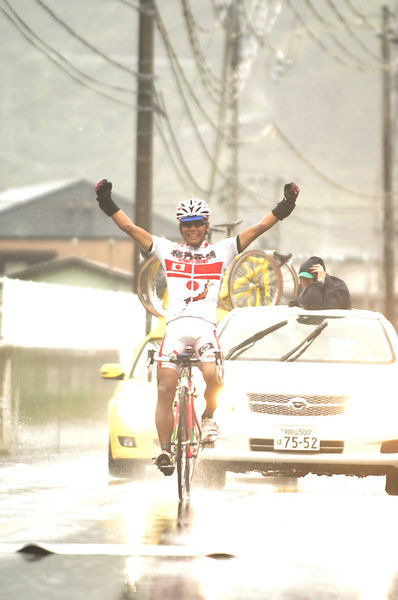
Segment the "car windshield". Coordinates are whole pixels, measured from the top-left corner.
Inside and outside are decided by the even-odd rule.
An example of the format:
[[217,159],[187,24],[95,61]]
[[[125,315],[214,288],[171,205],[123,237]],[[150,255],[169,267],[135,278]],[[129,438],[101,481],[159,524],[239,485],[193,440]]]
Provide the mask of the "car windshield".
[[[148,340],[144,345],[135,361],[132,367],[129,378],[147,378],[148,372],[147,366],[148,354],[148,350],[153,349],[158,353],[162,340],[161,338],[153,338],[152,340]],[[153,369],[153,377],[157,376],[156,375],[156,364]]]
[[[294,352],[294,361],[309,362],[370,363],[388,363],[395,360],[394,354],[383,326],[379,320],[370,318],[338,317],[311,315],[276,315],[246,311],[244,309],[231,316],[219,333],[219,341],[225,356],[242,341],[260,331],[281,321],[281,317],[287,319],[287,325],[276,329],[266,336],[246,348],[235,358],[239,360],[265,360],[274,361],[286,360],[292,350],[299,346],[310,336],[311,343],[305,345],[305,352]],[[320,334],[316,335],[317,329],[323,322],[328,324],[323,328],[319,328]]]

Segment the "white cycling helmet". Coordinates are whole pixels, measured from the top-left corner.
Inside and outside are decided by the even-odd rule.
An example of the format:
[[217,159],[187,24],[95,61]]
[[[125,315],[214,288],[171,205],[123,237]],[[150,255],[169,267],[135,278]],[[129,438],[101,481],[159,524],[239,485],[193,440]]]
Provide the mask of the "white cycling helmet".
[[190,198],[182,201],[176,208],[176,214],[177,220],[181,222],[192,221],[203,219],[208,220],[210,214],[210,210],[207,204],[204,200],[194,198]]

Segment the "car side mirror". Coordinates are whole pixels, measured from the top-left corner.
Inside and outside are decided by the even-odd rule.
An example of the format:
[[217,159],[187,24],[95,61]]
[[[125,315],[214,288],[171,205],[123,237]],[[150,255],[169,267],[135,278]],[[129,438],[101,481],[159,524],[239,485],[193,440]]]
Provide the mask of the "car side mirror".
[[123,370],[121,365],[116,363],[108,363],[102,365],[100,371],[101,378],[105,379],[118,380],[124,380],[125,374]]

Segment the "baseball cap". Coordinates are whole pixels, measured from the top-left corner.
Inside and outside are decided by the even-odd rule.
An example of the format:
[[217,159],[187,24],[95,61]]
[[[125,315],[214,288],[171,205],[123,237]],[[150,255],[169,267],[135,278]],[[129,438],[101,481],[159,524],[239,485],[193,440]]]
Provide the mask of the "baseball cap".
[[301,277],[307,278],[309,279],[313,279],[314,277],[314,275],[308,272],[304,271],[302,272],[300,272],[298,276]]

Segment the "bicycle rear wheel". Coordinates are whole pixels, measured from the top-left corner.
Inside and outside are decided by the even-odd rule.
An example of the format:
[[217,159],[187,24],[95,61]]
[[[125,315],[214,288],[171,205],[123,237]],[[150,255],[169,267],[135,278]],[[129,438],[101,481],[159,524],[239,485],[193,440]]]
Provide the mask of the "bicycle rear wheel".
[[177,440],[176,461],[177,470],[178,492],[179,502],[189,500],[190,496],[190,492],[193,473],[193,458],[189,442],[189,435],[187,417],[187,396],[188,392],[187,388],[183,387],[179,389],[178,396],[179,413],[178,422]]
[[273,305],[278,303],[282,290],[282,277],[280,269],[276,261],[262,250],[248,250],[241,255],[232,265],[228,281],[229,295],[233,308],[250,306]]

